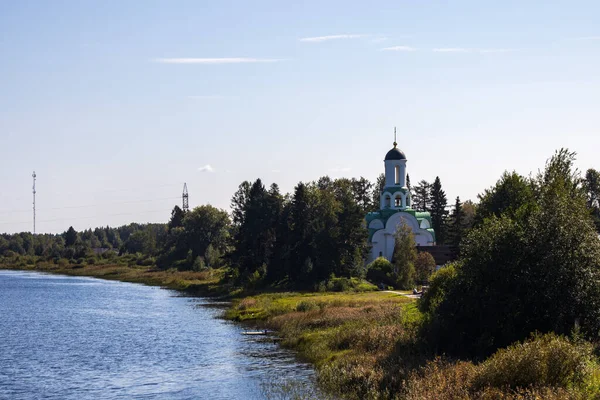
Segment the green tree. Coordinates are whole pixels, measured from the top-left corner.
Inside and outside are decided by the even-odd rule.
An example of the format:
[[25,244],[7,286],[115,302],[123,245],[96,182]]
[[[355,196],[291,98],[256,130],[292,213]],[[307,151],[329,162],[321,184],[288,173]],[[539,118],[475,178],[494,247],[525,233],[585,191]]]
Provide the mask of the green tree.
[[587,204],[591,212],[597,231],[600,233],[600,174],[597,170],[591,169],[587,169],[584,182],[584,188],[587,194]]
[[182,227],[183,225],[183,221],[185,214],[183,210],[177,205],[175,205],[171,213],[171,217],[168,224],[168,229],[170,230],[177,227]]
[[372,192],[372,209],[375,210],[379,210],[380,208],[380,201],[381,195],[385,186],[385,176],[382,172],[377,178],[374,186]]
[[432,185],[428,182],[424,180],[422,180],[414,187],[412,199],[413,208],[420,211],[429,211],[431,208],[431,189]]
[[435,232],[437,244],[445,244],[447,239],[447,221],[448,211],[446,210],[447,202],[446,194],[442,188],[440,178],[437,176],[431,188],[430,197],[431,195],[431,210],[430,208],[432,222],[432,226]]
[[533,191],[532,204],[523,204],[521,197],[516,197],[517,204],[505,203],[505,209],[514,210],[525,206],[526,212],[517,212],[513,219],[510,212],[504,212],[501,217],[491,216],[470,232],[463,242],[461,259],[456,265],[456,277],[446,285],[446,294],[432,313],[430,337],[444,351],[451,353],[484,356],[498,348],[526,338],[533,331],[567,334],[578,324],[586,337],[595,339],[600,328],[600,243],[588,212],[585,194],[581,187],[581,181],[573,167],[574,154],[561,149],[548,162],[544,171],[532,181]]
[[416,244],[413,233],[411,228],[405,224],[401,224],[395,234],[395,245],[392,259],[393,273],[396,279],[396,285],[402,289],[410,289],[414,286],[416,274],[415,263],[417,256]]
[[479,204],[477,208],[476,224],[480,224],[484,219],[493,216],[500,216],[506,213],[509,218],[518,218],[517,214],[524,211],[523,207],[528,206],[533,204],[534,193],[532,183],[525,178],[513,171],[512,173],[504,172],[494,187],[485,190],[484,193],[479,195]]
[[461,202],[459,197],[457,196],[455,204],[453,209],[450,215],[449,221],[448,234],[448,243],[452,248],[454,254],[459,255],[459,246],[466,228],[465,219],[465,215],[463,210],[463,206]]
[[228,214],[223,210],[214,207],[210,205],[204,205],[195,208],[185,214],[183,222],[183,229],[184,241],[188,248],[192,253],[192,261],[199,256],[204,256],[209,245],[222,254],[227,251],[231,224]]
[[436,267],[435,259],[428,251],[422,251],[418,253],[415,262],[416,280],[421,283],[426,283],[434,272]]
[[370,181],[363,177],[358,178],[360,179],[353,178],[351,181],[352,190],[355,202],[360,207],[361,213],[365,214],[367,212],[376,210],[380,207],[373,207],[372,200],[372,195],[373,185]]
[[76,242],[78,237],[77,233],[71,225],[64,235],[65,239],[65,245],[68,247],[74,246]]

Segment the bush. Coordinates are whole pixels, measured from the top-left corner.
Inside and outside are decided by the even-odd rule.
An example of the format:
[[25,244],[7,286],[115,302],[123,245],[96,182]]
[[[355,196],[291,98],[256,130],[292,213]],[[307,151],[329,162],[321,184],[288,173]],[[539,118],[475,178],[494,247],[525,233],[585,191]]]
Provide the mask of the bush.
[[505,349],[499,350],[480,365],[477,376],[473,383],[475,389],[491,386],[498,388],[508,387],[515,388],[519,387],[524,388],[532,386],[546,386],[566,388],[583,385],[590,376],[594,364],[593,349],[592,344],[585,342],[574,342],[565,337],[554,334],[535,335],[523,343],[516,343]]
[[207,269],[207,267],[206,265],[203,257],[197,256],[194,262],[192,269],[195,271],[202,271]]
[[392,265],[385,257],[379,257],[376,259],[367,266],[367,279],[377,284],[393,285],[395,281],[392,276]]
[[423,284],[428,281],[430,277],[435,271],[436,264],[433,256],[429,252],[423,251],[418,253],[415,263],[416,277],[417,281]]
[[450,286],[453,282],[456,276],[456,271],[455,264],[448,264],[437,271],[430,277],[428,290],[421,297],[418,302],[419,310],[425,313],[431,313],[435,312],[437,308],[444,298]]
[[296,311],[303,312],[305,312],[320,309],[319,305],[312,301],[306,301],[302,300],[304,301],[299,302],[296,307]]

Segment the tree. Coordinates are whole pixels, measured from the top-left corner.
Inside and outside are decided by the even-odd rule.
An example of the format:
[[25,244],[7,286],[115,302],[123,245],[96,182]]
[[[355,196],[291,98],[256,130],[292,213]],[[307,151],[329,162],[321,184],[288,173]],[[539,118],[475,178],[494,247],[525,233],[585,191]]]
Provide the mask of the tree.
[[353,178],[351,181],[352,190],[355,202],[357,203],[360,208],[362,215],[370,211],[375,211],[380,207],[373,207],[372,200],[372,194],[373,185],[370,181],[363,177],[358,178],[360,179]]
[[414,209],[421,211],[429,211],[431,207],[431,184],[424,180],[422,180],[414,187],[412,199]]
[[65,237],[65,245],[68,247],[75,245],[78,236],[77,233],[71,225],[64,235]]
[[382,172],[376,179],[376,183],[373,188],[372,195],[372,208],[375,210],[379,210],[380,208],[381,195],[384,189],[385,185],[385,176]]
[[448,243],[452,248],[455,255],[459,255],[459,246],[466,228],[465,223],[465,217],[462,204],[458,195],[453,209],[450,215],[448,231]]
[[435,272],[436,265],[434,257],[430,253],[426,251],[418,252],[415,262],[416,280],[421,283],[426,283],[429,279],[431,275]]
[[396,281],[396,285],[402,289],[408,290],[413,287],[416,274],[415,267],[415,262],[417,258],[416,242],[411,228],[405,224],[401,224],[395,234],[395,245],[392,259],[393,271]]
[[532,184],[525,178],[515,172],[505,172],[497,182],[495,186],[485,190],[484,193],[479,195],[479,202],[475,224],[479,224],[486,218],[493,216],[499,216],[506,213],[509,218],[517,218],[518,213],[524,212],[523,207],[528,205],[532,205],[534,194]]
[[524,212],[503,212],[500,217],[492,216],[484,220],[466,236],[461,249],[461,260],[455,264],[456,275],[451,282],[446,282],[445,297],[431,311],[430,336],[442,351],[457,355],[486,356],[496,349],[525,338],[533,331],[567,334],[578,325],[586,338],[595,338],[600,328],[600,243],[588,212],[585,193],[581,189],[582,183],[573,167],[574,154],[562,149],[547,162],[545,170],[531,181],[534,195],[530,197],[531,204],[523,204],[521,196],[512,197],[517,204],[503,203],[505,211],[523,208]]
[[447,221],[448,211],[446,210],[447,204],[447,200],[445,192],[442,189],[440,178],[437,176],[431,188],[431,210],[430,208],[432,222],[432,226],[436,235],[436,242],[439,244],[445,244],[447,237]]
[[138,230],[129,236],[127,240],[124,244],[125,250],[129,253],[140,253],[150,255],[154,253],[156,249],[156,242],[155,237],[151,234],[149,230]]
[[177,227],[182,227],[183,225],[183,221],[185,214],[183,210],[177,205],[175,205],[171,213],[171,217],[169,222],[168,225],[168,229],[170,230]]
[[204,205],[195,208],[185,214],[183,222],[183,241],[192,253],[192,262],[199,256],[203,257],[205,254],[209,245],[222,254],[227,251],[228,247],[229,233],[231,223],[228,214],[223,210],[214,207],[210,205]]
[[587,205],[591,212],[597,231],[600,233],[600,172],[593,169],[587,169],[584,182],[584,188],[587,194]]

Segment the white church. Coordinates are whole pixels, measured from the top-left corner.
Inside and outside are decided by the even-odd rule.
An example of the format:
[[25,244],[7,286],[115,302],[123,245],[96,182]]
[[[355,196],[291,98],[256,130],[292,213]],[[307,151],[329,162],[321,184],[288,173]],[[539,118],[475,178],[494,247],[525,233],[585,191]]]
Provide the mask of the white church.
[[384,159],[385,171],[385,184],[380,197],[380,210],[366,214],[366,220],[369,233],[369,241],[372,246],[368,262],[372,261],[381,255],[391,261],[395,243],[395,234],[397,230],[403,223],[411,228],[418,246],[435,246],[435,234],[431,224],[431,217],[429,212],[419,212],[411,208],[411,195],[406,183],[406,167],[407,159],[404,153],[398,147],[395,140],[392,149],[388,151]]

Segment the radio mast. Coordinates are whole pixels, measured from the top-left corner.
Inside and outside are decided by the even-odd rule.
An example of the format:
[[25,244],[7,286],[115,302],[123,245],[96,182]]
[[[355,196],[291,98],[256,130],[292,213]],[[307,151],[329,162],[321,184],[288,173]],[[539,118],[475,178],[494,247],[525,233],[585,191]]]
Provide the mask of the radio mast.
[[184,183],[183,191],[182,195],[183,205],[183,211],[186,212],[189,210],[189,197],[186,183]]
[[36,232],[36,174],[34,170],[32,175],[33,181],[33,234],[37,233]]

